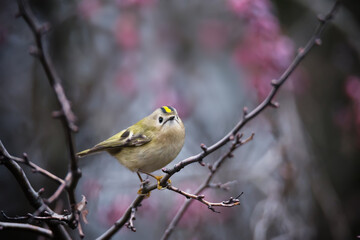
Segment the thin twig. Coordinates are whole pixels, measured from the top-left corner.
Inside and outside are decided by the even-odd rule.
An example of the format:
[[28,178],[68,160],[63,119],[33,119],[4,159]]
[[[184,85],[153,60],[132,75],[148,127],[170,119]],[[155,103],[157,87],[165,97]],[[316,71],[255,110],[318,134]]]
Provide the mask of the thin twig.
[[[36,192],[30,183],[24,172],[20,166],[13,160],[8,156],[11,156],[7,151],[0,140],[0,158],[2,162],[10,171],[18,182],[30,204],[36,209],[43,207],[50,215],[55,214],[44,202],[40,196],[38,192]],[[63,226],[55,223],[49,222],[48,225],[52,231],[55,236],[60,239],[70,239],[69,235]]]
[[0,231],[7,230],[19,230],[24,231],[33,232],[45,237],[49,238],[53,238],[53,234],[51,230],[47,229],[37,226],[29,224],[23,223],[14,223],[4,222],[0,222]]
[[134,221],[136,220],[135,214],[136,212],[136,208],[132,208],[131,211],[131,213],[129,221],[125,224],[131,231],[136,232],[136,229],[134,225]]
[[19,163],[24,164],[28,166],[36,173],[38,172],[43,175],[47,177],[57,183],[61,185],[61,184],[65,184],[65,181],[52,173],[42,168],[29,160],[27,154],[24,153],[24,157],[22,158],[17,157],[9,155],[8,157],[15,161]]
[[208,188],[222,189],[226,191],[229,191],[230,189],[230,185],[232,185],[236,183],[238,181],[234,180],[233,181],[229,181],[225,183],[210,183],[208,184]]
[[141,203],[146,197],[145,195],[139,195],[131,204],[127,209],[121,218],[114,223],[112,227],[111,227],[105,232],[100,236],[96,239],[99,240],[106,240],[111,239],[111,237],[127,223],[131,217],[132,209],[135,208],[139,207]]
[[50,204],[56,200],[60,195],[66,187],[66,183],[70,181],[71,176],[71,172],[68,172],[65,178],[64,184],[63,182],[57,189],[49,198],[45,200],[48,204]]
[[[206,189],[211,187],[211,183],[210,183],[218,169],[219,169],[224,161],[229,158],[233,156],[233,152],[239,147],[247,143],[253,139],[254,135],[253,133],[251,136],[246,139],[242,141],[241,139],[242,135],[237,135],[236,137],[232,137],[233,143],[227,152],[216,161],[213,165],[209,167],[210,172],[207,177],[204,181],[198,188],[195,192],[194,195],[198,195],[200,194]],[[167,239],[175,228],[175,227],[180,220],[181,218],[192,202],[191,199],[187,199],[189,200],[185,201],[176,214],[166,229],[161,239]],[[241,195],[240,193],[239,198]]]
[[205,196],[203,195],[197,195],[188,193],[177,188],[171,185],[168,185],[167,188],[168,189],[175,192],[180,194],[184,196],[188,199],[193,199],[198,201],[204,204],[211,210],[214,212],[218,212],[213,208],[216,207],[233,207],[239,205],[240,205],[240,203],[239,199],[234,198],[230,198],[229,200],[221,202],[216,203],[205,200]]
[[70,218],[69,214],[67,215],[60,215],[55,213],[51,214],[46,212],[46,211],[44,212],[45,216],[37,216],[30,213],[28,213],[24,216],[18,216],[12,217],[8,216],[3,212],[5,211],[1,211],[1,213],[5,219],[13,221],[18,221],[27,220],[31,219],[36,220],[43,222],[57,221],[62,222],[68,224]]
[[[39,24],[28,3],[26,0],[17,0],[19,7],[19,12],[26,22],[32,31],[36,42],[36,48],[32,53],[38,57],[44,69],[50,84],[55,94],[59,104],[61,106],[61,110],[53,113],[53,117],[60,117],[63,123],[66,137],[70,153],[70,169],[71,175],[66,187],[68,194],[69,200],[72,210],[72,216],[73,218],[69,226],[72,228],[76,228],[77,224],[78,214],[76,210],[76,204],[75,189],[81,176],[81,171],[78,166],[72,133],[78,131],[78,128],[75,124],[76,117],[72,111],[70,103],[66,96],[63,88],[61,84],[61,80],[54,67],[46,47],[45,48],[46,43],[43,37],[45,32],[49,29],[48,24]],[[59,189],[59,195],[61,192]]]
[[[235,127],[232,131],[221,140],[217,143],[210,147],[210,148],[214,147],[215,148],[222,145],[224,141],[229,138],[229,134],[233,133],[234,134],[238,131],[248,122],[255,117],[266,108],[270,106],[273,107],[277,107],[280,105],[273,101],[273,99],[283,83],[287,80],[290,75],[313,47],[315,45],[319,45],[321,37],[326,25],[334,16],[340,6],[340,1],[338,0],[330,11],[324,18],[320,19],[319,18],[320,22],[315,32],[308,42],[304,48],[299,51],[297,55],[292,62],[280,77],[278,80],[273,80],[271,84],[272,84],[272,88],[267,97],[254,109],[249,113],[247,108],[244,108],[243,113],[243,118]],[[177,224],[191,203],[190,199],[184,203],[175,216],[165,231],[161,239],[164,240],[168,239]],[[199,187],[195,194],[199,194],[205,189],[209,186],[209,182],[212,177],[210,174],[204,184]],[[220,160],[212,167],[211,171],[215,171],[224,162]],[[196,157],[198,158],[202,156],[199,154],[194,157],[187,159],[183,161],[196,161]],[[166,180],[165,176],[162,180]],[[171,174],[172,170],[168,173]]]
[[68,128],[75,132],[78,131],[78,127],[75,124],[76,117],[72,111],[70,103],[66,96],[63,88],[61,84],[60,85],[61,80],[55,69],[47,50],[45,46],[46,44],[43,37],[45,33],[49,30],[49,24],[40,24],[33,13],[27,1],[25,0],[17,0],[19,8],[19,13],[24,19],[30,28],[34,35],[36,43],[36,47],[32,47],[32,49],[30,53],[38,57],[45,71],[47,77],[52,87],[57,98],[58,102],[61,107],[61,113],[55,114],[57,118],[58,117],[63,117],[68,125]]

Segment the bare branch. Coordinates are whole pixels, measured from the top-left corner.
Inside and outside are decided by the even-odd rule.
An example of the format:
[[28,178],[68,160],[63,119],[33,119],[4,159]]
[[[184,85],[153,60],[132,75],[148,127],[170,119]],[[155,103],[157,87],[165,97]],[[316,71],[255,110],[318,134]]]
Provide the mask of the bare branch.
[[10,153],[7,157],[19,163],[24,164],[28,166],[36,173],[38,172],[43,175],[47,177],[55,182],[59,184],[65,184],[65,181],[52,173],[40,167],[34,163],[30,161],[26,153],[24,153],[22,158],[11,156]]
[[[68,225],[74,229],[77,225],[76,219],[78,219],[76,208],[76,204],[75,189],[81,176],[81,171],[78,166],[72,133],[78,131],[78,128],[75,124],[76,117],[72,111],[70,103],[66,96],[63,88],[61,84],[61,80],[55,69],[45,46],[46,43],[43,37],[45,32],[49,29],[49,24],[39,24],[28,3],[26,0],[17,0],[20,14],[24,19],[32,31],[36,42],[36,51],[33,51],[39,59],[44,69],[50,84],[55,94],[59,104],[61,107],[61,111],[53,112],[53,117],[60,117],[64,125],[65,133],[70,153],[70,168],[69,172],[71,172],[66,188],[68,193],[69,200],[72,210],[72,224]],[[62,193],[61,187],[57,193],[58,194]]]
[[[236,125],[232,131],[227,134],[224,138],[207,149],[209,153],[219,148],[232,139],[231,136],[235,135],[245,124],[262,112],[265,108],[269,106],[277,108],[280,105],[273,100],[276,94],[282,85],[296,68],[308,53],[319,41],[327,23],[333,18],[340,6],[340,0],[337,0],[330,12],[325,17],[321,19],[319,24],[315,32],[306,45],[297,55],[293,61],[283,73],[278,80],[274,80],[271,82],[272,88],[267,97],[254,109],[249,114],[247,108],[244,108],[243,113],[243,119]],[[180,219],[189,206],[192,201],[188,200],[181,207],[165,231],[162,240],[168,239]],[[173,174],[181,169],[181,168],[194,161],[198,161],[207,155],[204,153],[200,153],[181,162],[171,170],[167,171],[168,177],[166,176],[162,179],[162,183],[167,180]],[[198,189],[195,194],[199,194],[208,187],[212,178],[212,173],[216,171],[221,165],[224,159],[231,156],[231,150],[223,158],[221,158],[210,168],[211,172],[205,182]]]
[[60,215],[55,213],[51,214],[45,211],[42,213],[46,216],[37,216],[30,213],[28,213],[24,216],[18,216],[12,217],[8,216],[3,212],[5,211],[1,211],[1,213],[5,219],[14,221],[31,220],[37,220],[42,222],[57,221],[62,222],[68,224],[69,222],[70,217],[68,213],[68,215]]
[[[2,162],[10,171],[18,182],[30,204],[36,209],[40,208],[44,208],[49,214],[55,214],[44,202],[38,193],[34,189],[30,183],[24,172],[20,166],[13,160],[8,156],[11,156],[6,150],[1,141],[0,142],[0,158]],[[70,239],[69,235],[63,226],[49,222],[48,224],[54,235],[61,239]]]
[[230,185],[234,184],[238,181],[234,180],[233,181],[229,181],[225,183],[210,183],[208,184],[208,188],[211,188],[222,189],[226,191],[230,190]]
[[139,195],[131,204],[127,209],[123,215],[119,220],[115,222],[113,226],[110,228],[104,233],[99,237],[98,236],[97,240],[107,240],[109,239],[119,230],[128,222],[131,217],[132,209],[139,207],[141,203],[146,197],[145,195]]
[[238,199],[234,198],[230,198],[229,200],[218,203],[210,202],[206,200],[204,195],[197,195],[188,193],[181,190],[180,189],[170,185],[168,185],[167,188],[168,189],[175,192],[180,194],[184,196],[188,199],[193,199],[198,201],[204,204],[211,210],[214,212],[218,212],[212,207],[218,206],[216,207],[231,207],[235,206],[240,205],[240,201]]
[[20,16],[22,16],[32,31],[34,35],[36,43],[36,47],[32,47],[30,53],[38,57],[44,69],[48,79],[52,87],[57,98],[58,102],[61,107],[61,115],[64,119],[69,129],[75,132],[79,129],[75,124],[76,117],[75,116],[71,109],[70,103],[66,96],[62,86],[60,83],[61,81],[56,71],[49,55],[45,46],[46,44],[43,38],[44,33],[46,33],[49,29],[49,24],[40,24],[33,13],[27,1],[23,0],[18,0],[19,12]]
[[129,221],[125,224],[131,231],[136,232],[136,228],[134,226],[134,221],[136,220],[135,216],[136,210],[136,208],[132,208],[131,211],[131,213]]
[[52,231],[41,227],[29,224],[21,223],[16,223],[0,222],[0,231],[7,230],[7,229],[10,230],[10,229],[15,230],[20,230],[24,231],[33,232],[45,237],[49,238],[53,238],[53,234]]

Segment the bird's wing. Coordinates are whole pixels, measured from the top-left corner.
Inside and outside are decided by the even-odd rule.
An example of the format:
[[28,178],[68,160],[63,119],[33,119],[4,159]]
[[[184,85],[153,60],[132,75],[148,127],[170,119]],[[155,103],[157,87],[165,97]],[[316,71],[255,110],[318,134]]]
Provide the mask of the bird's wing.
[[126,129],[103,141],[96,145],[92,148],[81,152],[77,154],[80,157],[82,157],[89,154],[97,152],[110,150],[115,149],[119,149],[123,147],[134,147],[141,146],[151,141],[151,138],[143,134],[134,134],[130,129]]

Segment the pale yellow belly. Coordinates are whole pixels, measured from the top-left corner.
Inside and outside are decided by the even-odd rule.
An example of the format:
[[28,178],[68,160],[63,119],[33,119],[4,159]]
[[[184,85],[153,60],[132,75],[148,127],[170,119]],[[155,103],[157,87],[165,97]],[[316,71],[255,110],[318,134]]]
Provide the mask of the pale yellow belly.
[[139,171],[149,173],[155,171],[164,167],[173,160],[174,160],[180,151],[182,147],[182,145],[177,144],[177,146],[173,144],[161,144],[156,147],[149,147],[145,145],[137,147],[127,147],[123,148],[120,152],[112,154],[120,163],[132,171]]

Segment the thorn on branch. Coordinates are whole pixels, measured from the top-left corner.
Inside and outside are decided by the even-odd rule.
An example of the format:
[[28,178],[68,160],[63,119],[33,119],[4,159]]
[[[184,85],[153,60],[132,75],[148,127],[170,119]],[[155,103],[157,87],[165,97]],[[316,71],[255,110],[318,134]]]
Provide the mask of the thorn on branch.
[[229,141],[233,141],[234,139],[234,135],[232,134],[231,136],[230,134]]
[[279,108],[280,104],[278,102],[274,101],[271,101],[270,100],[269,105],[274,108]]
[[273,87],[278,87],[279,85],[279,81],[276,79],[272,79],[271,82],[270,82]]
[[205,196],[203,195],[198,195],[197,198],[199,200],[201,200],[205,198]]
[[208,209],[209,209],[215,213],[220,213],[220,212],[215,210],[210,204],[208,207]]
[[236,144],[241,142],[241,138],[243,137],[243,134],[241,133],[242,134],[238,133],[236,134],[236,138],[235,142]]
[[244,193],[245,192],[241,192],[236,198],[237,199],[239,199]]
[[162,168],[162,172],[167,173],[165,174],[170,174],[170,170],[166,168]]
[[248,108],[245,106],[243,109],[243,118],[245,118],[247,116],[248,112]]
[[40,191],[36,192],[40,195],[41,195],[46,191],[44,190],[46,189],[42,188],[38,190]]
[[204,167],[205,166],[207,165],[203,162],[202,158],[201,160],[198,161],[199,164]]
[[24,152],[23,154],[23,158],[24,162],[28,165],[30,165],[30,163],[27,153]]
[[201,143],[200,146],[204,153],[208,152],[207,151],[207,146],[203,143]]
[[303,47],[299,47],[297,51],[299,55],[300,55],[304,54],[305,50]]

